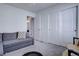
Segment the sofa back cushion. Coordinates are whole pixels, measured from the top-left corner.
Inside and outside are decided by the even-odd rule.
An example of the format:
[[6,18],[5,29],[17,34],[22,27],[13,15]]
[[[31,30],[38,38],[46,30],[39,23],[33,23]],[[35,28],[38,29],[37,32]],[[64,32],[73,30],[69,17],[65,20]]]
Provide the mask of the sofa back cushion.
[[3,41],[12,40],[16,39],[16,32],[14,33],[3,33]]
[[2,40],[2,33],[0,33],[0,43]]
[[18,32],[18,34],[17,39],[21,39],[22,38],[26,39],[26,32]]

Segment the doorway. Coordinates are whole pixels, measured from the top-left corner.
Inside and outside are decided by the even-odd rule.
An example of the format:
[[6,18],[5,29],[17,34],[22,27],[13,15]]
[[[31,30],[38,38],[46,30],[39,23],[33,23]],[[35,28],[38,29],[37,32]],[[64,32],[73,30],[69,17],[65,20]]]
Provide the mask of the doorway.
[[31,37],[34,38],[34,17],[30,16],[27,16],[27,37]]

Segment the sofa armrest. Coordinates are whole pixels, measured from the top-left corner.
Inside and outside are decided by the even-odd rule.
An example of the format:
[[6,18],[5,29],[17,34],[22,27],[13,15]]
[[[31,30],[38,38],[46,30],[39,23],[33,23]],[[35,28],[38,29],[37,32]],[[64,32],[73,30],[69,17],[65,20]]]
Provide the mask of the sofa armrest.
[[4,43],[0,42],[0,55],[3,55],[4,51],[3,53],[3,44]]

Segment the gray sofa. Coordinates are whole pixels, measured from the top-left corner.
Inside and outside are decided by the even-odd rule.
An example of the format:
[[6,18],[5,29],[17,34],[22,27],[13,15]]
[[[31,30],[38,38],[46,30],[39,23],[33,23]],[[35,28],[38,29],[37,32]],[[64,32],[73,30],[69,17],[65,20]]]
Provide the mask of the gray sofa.
[[30,38],[22,38],[18,39],[17,36],[17,34],[15,33],[0,33],[0,46],[1,44],[0,49],[1,50],[0,53],[1,55],[5,53],[7,53],[21,48],[31,45],[33,45],[33,38],[29,37]]

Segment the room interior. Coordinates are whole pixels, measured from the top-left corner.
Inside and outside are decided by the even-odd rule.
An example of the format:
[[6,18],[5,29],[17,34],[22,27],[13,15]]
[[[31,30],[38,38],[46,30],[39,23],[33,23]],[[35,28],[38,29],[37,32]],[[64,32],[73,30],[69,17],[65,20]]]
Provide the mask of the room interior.
[[78,19],[79,11],[79,4],[75,3],[0,3],[0,56],[79,56],[79,17]]

